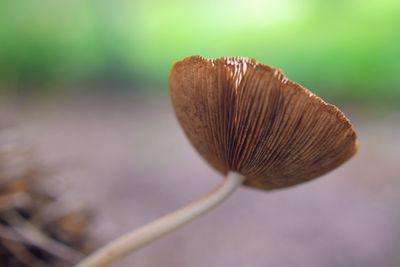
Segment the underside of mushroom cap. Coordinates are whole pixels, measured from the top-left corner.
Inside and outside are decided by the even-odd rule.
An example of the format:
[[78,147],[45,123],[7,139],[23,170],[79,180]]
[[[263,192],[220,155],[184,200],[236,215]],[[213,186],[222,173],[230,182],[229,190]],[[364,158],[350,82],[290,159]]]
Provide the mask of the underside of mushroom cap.
[[260,63],[253,59],[240,57],[226,57],[214,59],[207,59],[200,56],[191,56],[178,62],[173,66],[170,78],[171,99],[178,119],[188,138],[204,159],[220,172],[225,173],[232,171],[238,172],[246,177],[244,185],[267,190],[282,188],[298,184],[315,178],[339,166],[357,152],[356,134],[351,124],[338,108],[327,103],[300,85],[287,79],[280,70]]

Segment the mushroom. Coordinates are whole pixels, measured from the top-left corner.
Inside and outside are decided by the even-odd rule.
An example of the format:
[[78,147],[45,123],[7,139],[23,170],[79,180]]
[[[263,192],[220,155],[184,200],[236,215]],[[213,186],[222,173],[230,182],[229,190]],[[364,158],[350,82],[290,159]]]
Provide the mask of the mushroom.
[[260,63],[254,59],[242,57],[228,57],[209,59],[199,56],[190,56],[174,64],[170,77],[170,89],[172,102],[177,118],[189,140],[203,158],[226,177],[217,188],[203,198],[121,237],[100,249],[81,263],[80,267],[104,266],[190,221],[219,204],[241,185],[264,190],[282,189],[311,180],[324,174],[339,166],[355,154],[357,150],[356,134],[350,122],[338,108],[326,102],[302,86],[286,78],[280,70]]
[[352,126],[343,113],[336,107],[327,103],[300,85],[287,79],[280,70],[260,63],[253,59],[237,57],[229,57],[214,59],[208,59],[198,56],[191,56],[175,64],[171,76],[171,91],[172,101],[177,117],[190,141],[203,157],[216,169],[225,174],[230,171],[239,173],[245,177],[244,185],[267,190],[282,188],[308,181],[321,175],[340,165],[352,156],[357,151],[356,134]]

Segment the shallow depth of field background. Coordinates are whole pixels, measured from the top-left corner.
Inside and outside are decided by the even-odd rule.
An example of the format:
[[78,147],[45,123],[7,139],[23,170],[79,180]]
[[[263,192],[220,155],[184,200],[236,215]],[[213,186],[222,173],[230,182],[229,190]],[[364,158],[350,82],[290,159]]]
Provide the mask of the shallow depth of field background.
[[122,261],[115,266],[204,266],[345,267],[400,266],[400,166],[400,2],[396,0],[363,1],[357,0],[325,1],[321,0],[245,1],[96,1],[92,0],[34,1],[1,0],[0,8],[0,123],[15,125],[40,161],[50,166],[60,166],[52,184],[59,194],[91,208],[95,216],[90,231],[101,244],[133,228],[140,226],[201,196],[222,179],[201,159],[187,141],[174,116],[168,94],[168,73],[173,62],[193,54],[214,57],[233,55],[253,57],[267,64],[281,68],[288,78],[296,81],[342,109],[355,125],[359,135],[360,151],[354,158],[338,169],[313,182],[282,191],[264,192],[243,188],[217,209],[182,229],[154,243]]

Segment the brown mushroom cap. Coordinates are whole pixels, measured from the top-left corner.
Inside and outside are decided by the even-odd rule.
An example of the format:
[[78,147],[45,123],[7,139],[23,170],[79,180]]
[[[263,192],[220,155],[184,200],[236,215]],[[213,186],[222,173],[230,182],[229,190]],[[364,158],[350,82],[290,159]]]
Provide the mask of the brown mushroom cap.
[[300,85],[287,79],[280,70],[260,63],[253,59],[240,57],[226,57],[214,59],[207,59],[200,56],[191,56],[178,62],[173,66],[170,78],[170,88],[172,101],[177,117],[187,136],[196,149],[214,168],[223,173],[230,171],[238,172],[246,177],[244,184],[253,187],[268,190],[292,186],[315,178],[337,167],[354,155],[357,150],[356,134],[350,122],[338,108],[327,103]]

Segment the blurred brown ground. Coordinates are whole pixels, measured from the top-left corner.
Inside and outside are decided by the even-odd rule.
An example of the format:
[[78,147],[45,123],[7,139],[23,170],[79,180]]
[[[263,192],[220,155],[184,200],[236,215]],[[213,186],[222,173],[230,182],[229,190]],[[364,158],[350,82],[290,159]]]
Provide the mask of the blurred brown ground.
[[[400,110],[377,110],[366,113],[365,109],[341,105],[359,132],[360,151],[353,159],[338,169],[315,181],[282,191],[265,192],[242,188],[218,208],[183,228],[131,255],[114,266],[172,266],[286,267],[293,266],[316,267],[378,266],[393,267],[400,266],[400,163]],[[10,103],[4,100],[1,109],[2,115],[15,120],[44,163],[60,167],[59,173],[53,182],[63,195],[91,207],[96,215],[92,231],[93,235],[103,243],[186,204],[208,192],[221,180],[220,175],[211,169],[197,154],[188,142],[176,120],[168,97],[136,96],[117,98],[99,98],[83,96],[41,102],[35,100],[33,105],[29,98]]]

